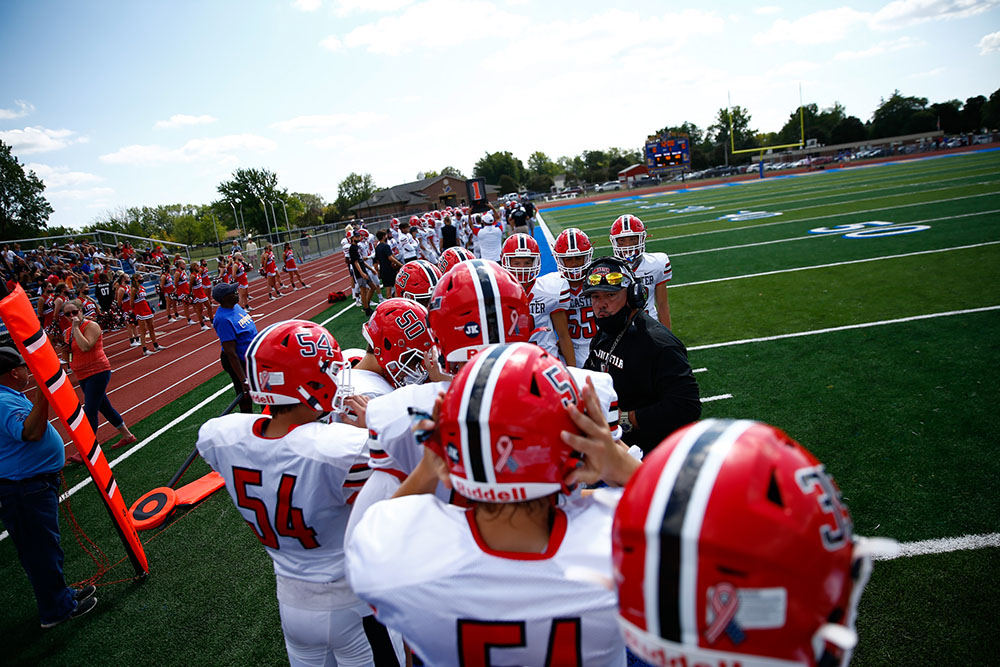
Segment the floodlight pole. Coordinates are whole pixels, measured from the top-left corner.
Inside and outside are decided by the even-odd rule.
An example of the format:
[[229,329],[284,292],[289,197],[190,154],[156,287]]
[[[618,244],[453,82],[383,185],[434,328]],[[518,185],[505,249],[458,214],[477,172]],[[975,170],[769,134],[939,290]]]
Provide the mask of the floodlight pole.
[[273,242],[271,231],[270,221],[267,216],[267,208],[265,202],[262,197],[259,197],[265,217],[265,221],[267,225],[268,235],[269,239]]
[[276,238],[280,243],[280,233],[278,229],[276,216],[273,205],[273,201],[268,201],[271,208],[272,216],[274,223]]

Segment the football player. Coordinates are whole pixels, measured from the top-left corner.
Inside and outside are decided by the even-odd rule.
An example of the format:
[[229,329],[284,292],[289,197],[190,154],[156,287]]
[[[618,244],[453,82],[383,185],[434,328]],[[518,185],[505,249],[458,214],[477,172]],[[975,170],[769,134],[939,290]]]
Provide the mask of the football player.
[[529,299],[529,317],[524,327],[533,335],[533,340],[550,353],[564,360],[574,356],[573,342],[569,335],[567,314],[559,299],[568,286],[565,279],[558,273],[551,273],[540,277],[541,256],[537,242],[526,234],[518,233],[511,236],[504,242],[501,254],[501,264],[518,280]]
[[[898,553],[898,544],[891,540],[855,537],[851,517],[834,482],[814,456],[779,429],[757,422],[714,419],[694,423],[675,432],[636,467],[616,508],[612,532],[614,567],[620,611],[619,621],[627,644],[637,656],[655,665],[702,664],[759,667],[780,665],[847,666],[858,637],[854,629],[858,602],[870,574],[872,555]],[[582,451],[600,458],[602,449],[616,457],[601,431],[593,428]],[[574,434],[566,441],[576,446],[586,441]],[[581,415],[570,415],[579,426]],[[603,438],[604,446],[590,447]]]
[[574,358],[570,359],[567,355],[565,360],[568,366],[583,366],[589,355],[591,341],[598,331],[589,298],[582,294],[586,265],[590,263],[593,255],[593,248],[587,235],[578,228],[570,228],[561,232],[557,238],[553,250],[559,274],[566,280],[566,288],[560,295],[560,301],[567,314],[569,336],[573,342]]
[[[455,378],[444,397],[437,422],[420,422],[435,429],[419,466],[392,498],[372,506],[361,519],[347,544],[348,577],[358,594],[376,608],[379,619],[388,627],[399,632],[427,665],[626,665],[625,646],[616,621],[616,598],[606,587],[566,576],[581,569],[597,573],[594,579],[611,577],[610,544],[611,509],[589,497],[567,500],[565,479],[579,461],[561,438],[562,431],[579,433],[564,405],[582,406],[580,393],[566,366],[534,344],[517,343],[487,347],[473,358]],[[431,493],[439,483],[448,485],[468,503],[466,508],[445,503]]]
[[334,378],[344,363],[338,344],[326,329],[309,321],[291,320],[270,325],[255,337],[246,354],[251,400],[270,407],[272,415],[233,414],[209,420],[200,428],[197,446],[201,455],[224,479],[233,503],[273,560],[281,620],[289,661],[293,666],[323,664],[334,658],[337,665],[372,665],[395,653],[384,645],[389,636],[363,620],[372,610],[357,598],[345,578],[343,538],[353,499],[368,475],[365,431],[347,425],[316,423],[322,413],[337,410],[343,397]]
[[442,274],[436,265],[425,260],[414,260],[403,265],[397,273],[394,288],[394,297],[409,299],[418,303],[426,308],[430,303],[432,293]]
[[648,296],[644,311],[670,329],[671,323],[667,291],[667,284],[672,278],[671,263],[666,253],[645,253],[645,244],[647,236],[646,228],[640,219],[633,215],[626,214],[617,218],[611,226],[610,239],[615,256],[629,262],[635,275],[648,288]]

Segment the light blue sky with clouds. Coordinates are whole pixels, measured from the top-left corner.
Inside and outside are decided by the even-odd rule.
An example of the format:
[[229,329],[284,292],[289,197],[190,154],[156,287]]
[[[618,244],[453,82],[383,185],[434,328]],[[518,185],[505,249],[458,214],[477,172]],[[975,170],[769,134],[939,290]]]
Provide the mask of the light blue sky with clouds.
[[728,99],[750,109],[755,130],[776,131],[798,105],[800,82],[805,102],[827,107],[837,101],[864,121],[893,89],[935,101],[989,94],[1000,87],[1000,0],[935,0],[771,2],[707,2],[696,9],[674,2],[540,2],[528,0],[214,0],[161,2],[10,0],[0,3],[0,138],[46,182],[55,225],[80,226],[119,206],[209,202],[217,197],[215,187],[238,167],[265,167],[278,173],[280,187],[336,198],[337,183],[351,171],[369,172],[382,187],[414,179],[419,171],[453,165],[468,174],[485,151],[510,150],[524,161],[536,149],[553,158],[611,146],[639,148],[649,132],[688,120],[705,128]]

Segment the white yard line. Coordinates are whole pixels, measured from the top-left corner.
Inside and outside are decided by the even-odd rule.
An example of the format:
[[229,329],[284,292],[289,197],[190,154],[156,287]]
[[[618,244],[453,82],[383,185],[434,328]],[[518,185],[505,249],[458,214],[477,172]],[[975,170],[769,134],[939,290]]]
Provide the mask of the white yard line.
[[688,351],[694,351],[734,346],[753,343],[766,342],[791,338],[810,336],[842,331],[867,328],[943,317],[1000,310],[1000,305],[985,307],[934,313],[895,319],[878,321],[833,327],[815,330],[739,340],[688,347]]
[[[820,238],[839,237],[841,233],[816,233],[803,236],[729,246],[674,253],[670,253],[670,257],[676,257],[747,248],[763,246],[786,242]],[[1000,209],[987,211],[955,215],[929,219],[896,223],[894,224],[905,225],[924,224],[935,222],[1000,213]]]
[[701,402],[704,403],[733,398],[733,394],[723,394],[706,397],[700,399]]
[[945,252],[969,249],[986,246],[1000,244],[1000,240],[952,247],[927,250],[891,255],[808,266],[777,270],[737,276],[733,276],[671,285],[669,289],[674,290],[682,287],[745,279],[773,275],[856,264]]
[[899,552],[891,555],[877,555],[872,558],[875,560],[891,560],[897,558],[946,553],[957,551],[980,549],[990,547],[1000,547],[1000,533],[987,533],[989,534],[966,535],[959,537],[943,538],[901,543]]

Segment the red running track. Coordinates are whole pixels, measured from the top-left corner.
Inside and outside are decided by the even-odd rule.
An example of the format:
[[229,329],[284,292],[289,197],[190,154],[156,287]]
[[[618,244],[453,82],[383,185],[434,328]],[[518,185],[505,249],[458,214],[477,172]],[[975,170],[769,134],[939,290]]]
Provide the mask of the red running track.
[[[157,340],[164,349],[144,357],[141,347],[130,347],[126,330],[104,333],[104,350],[111,363],[112,375],[107,394],[112,404],[130,427],[223,371],[219,359],[221,347],[213,328],[203,331],[198,324],[189,325],[183,318],[183,306],[179,306],[183,319],[168,323],[166,311],[156,310],[154,317]],[[327,296],[330,291],[343,290],[349,294],[350,281],[342,253],[335,252],[299,265],[299,272],[309,289],[288,290],[286,277],[281,297],[268,301],[266,279],[257,278],[250,282],[251,314],[258,329],[278,321],[289,319],[309,319],[329,307]],[[117,431],[100,415],[97,441],[103,443],[117,436]],[[51,421],[67,443],[68,436],[56,418]],[[73,373],[68,373],[82,403],[83,397]],[[74,450],[67,447],[67,456]]]

